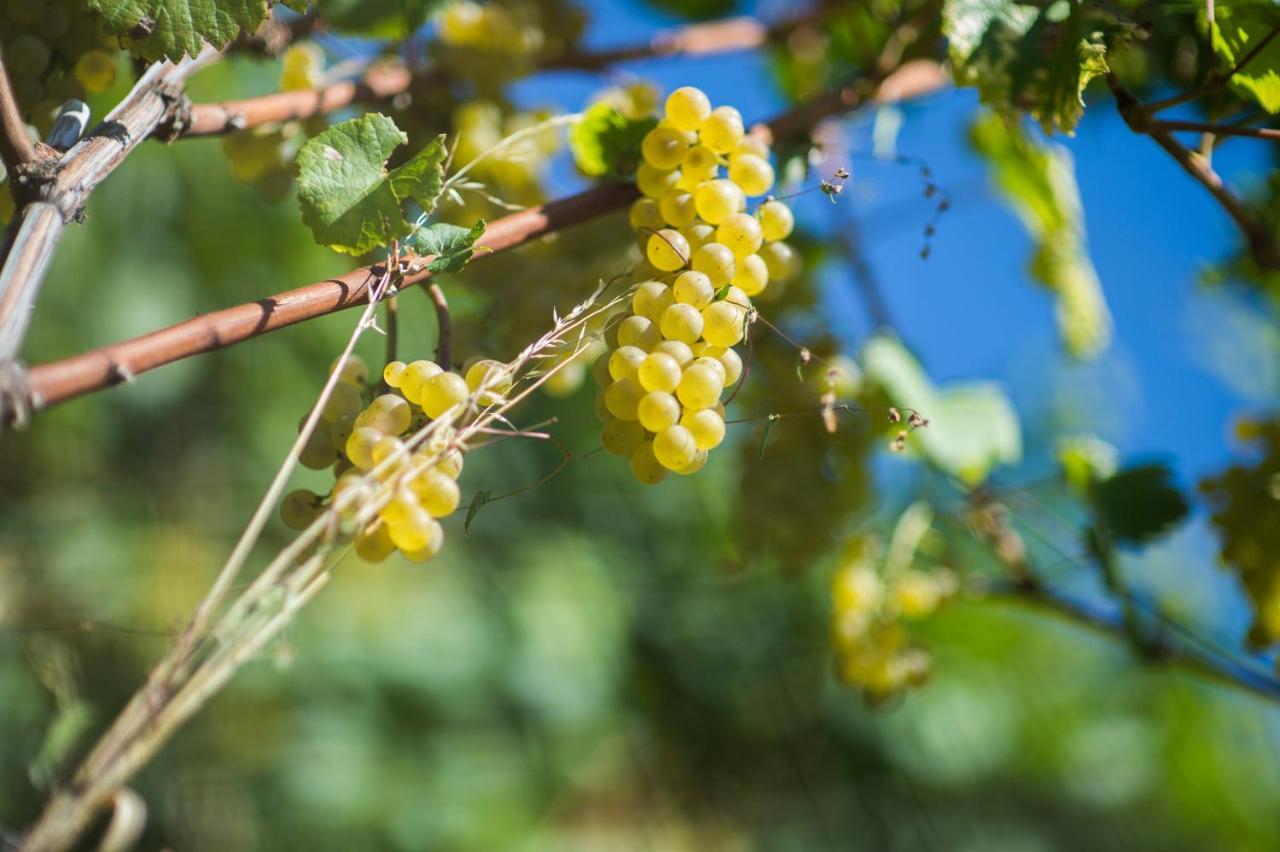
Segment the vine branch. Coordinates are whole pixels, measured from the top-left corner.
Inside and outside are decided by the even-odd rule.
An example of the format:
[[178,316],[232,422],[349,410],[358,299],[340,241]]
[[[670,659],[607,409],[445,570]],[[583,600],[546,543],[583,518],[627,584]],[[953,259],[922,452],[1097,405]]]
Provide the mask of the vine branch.
[[34,146],[27,134],[5,64],[0,57],[0,159],[11,176],[15,174],[18,168],[35,160],[35,151]]
[[434,307],[437,320],[437,329],[438,335],[435,361],[443,370],[451,370],[451,343],[452,329],[448,303],[442,290],[437,283],[432,282],[428,284],[426,291]]

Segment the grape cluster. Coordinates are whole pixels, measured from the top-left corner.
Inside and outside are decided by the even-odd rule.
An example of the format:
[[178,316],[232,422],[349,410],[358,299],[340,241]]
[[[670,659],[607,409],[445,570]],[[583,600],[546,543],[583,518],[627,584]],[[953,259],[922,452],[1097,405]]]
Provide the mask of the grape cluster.
[[22,114],[42,135],[48,131],[58,107],[68,99],[83,99],[86,95],[102,92],[113,84],[116,76],[118,39],[102,31],[99,16],[88,14],[77,0],[4,0],[0,5],[0,46]]
[[910,568],[885,578],[877,568],[876,542],[869,538],[856,538],[850,545],[832,580],[832,639],[836,675],[848,684],[860,688],[868,701],[877,702],[885,700],[908,687],[922,684],[931,669],[931,656],[927,650],[911,642],[905,623],[929,616],[956,591],[957,584],[953,573],[943,570],[928,571]]
[[467,0],[460,0],[447,6],[438,18],[438,34],[441,42],[451,47],[472,49],[518,57],[528,56],[540,50],[543,43],[543,31],[530,14],[520,14],[525,10],[508,8],[496,3],[481,4]]
[[[398,549],[410,561],[425,562],[436,556],[443,545],[443,530],[438,520],[453,513],[461,500],[457,479],[463,468],[463,453],[453,444],[453,428],[433,429],[427,441],[417,441],[418,433],[432,421],[455,414],[458,408],[473,399],[482,406],[501,401],[513,383],[507,365],[488,359],[474,359],[464,368],[465,376],[424,360],[387,363],[381,374],[383,391],[365,403],[370,371],[357,356],[347,359],[334,390],[323,408],[321,422],[307,437],[300,456],[301,464],[312,469],[333,468],[336,482],[327,497],[302,488],[289,493],[281,503],[281,519],[293,529],[307,529],[340,494],[356,492],[340,509],[344,519],[354,518],[361,507],[375,501],[378,513],[355,532],[355,549],[360,557],[369,562],[381,562]],[[367,475],[372,472],[379,485],[374,486]]]
[[643,138],[637,184],[643,195],[630,209],[630,220],[645,256],[629,310],[605,334],[609,350],[598,359],[593,372],[601,390],[596,409],[603,423],[602,442],[608,452],[629,457],[632,472],[642,483],[658,483],[671,471],[687,475],[698,471],[725,436],[723,393],[741,379],[744,363],[734,347],[742,341],[753,312],[751,299],[763,293],[771,280],[784,280],[796,272],[797,254],[783,241],[793,228],[792,211],[781,201],[768,199],[752,214],[747,212],[747,197],[767,194],[775,182],[766,144],[745,134],[741,116],[732,106],[713,109],[706,95],[694,87],[675,90],[666,101],[664,118]]

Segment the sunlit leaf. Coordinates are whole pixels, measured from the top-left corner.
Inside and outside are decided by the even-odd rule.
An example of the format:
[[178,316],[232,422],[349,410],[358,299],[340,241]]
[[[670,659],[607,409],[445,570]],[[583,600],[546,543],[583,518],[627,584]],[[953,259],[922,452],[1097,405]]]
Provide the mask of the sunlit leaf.
[[206,44],[221,48],[237,37],[242,30],[252,32],[262,23],[267,11],[265,0],[87,0],[88,9],[101,14],[106,31],[131,38],[131,49],[136,55],[149,60],[168,58],[177,61],[185,55],[196,56]]
[[601,102],[590,108],[579,122],[572,126],[569,133],[569,143],[576,164],[583,173],[590,176],[601,176],[609,174],[628,174],[633,172],[640,159],[640,144],[645,134],[656,125],[656,119],[630,119],[611,104]]

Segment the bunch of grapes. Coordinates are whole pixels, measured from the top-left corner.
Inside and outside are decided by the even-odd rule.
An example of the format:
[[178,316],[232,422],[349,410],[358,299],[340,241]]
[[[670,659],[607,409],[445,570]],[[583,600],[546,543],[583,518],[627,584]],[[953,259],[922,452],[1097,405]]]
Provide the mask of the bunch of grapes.
[[516,57],[524,57],[539,51],[543,43],[543,33],[531,9],[512,8],[496,3],[482,4],[466,0],[447,5],[438,20],[439,41],[450,47],[470,49]]
[[104,33],[99,17],[88,12],[78,0],[5,0],[0,6],[0,46],[23,117],[32,123],[42,135],[48,131],[58,107],[65,101],[104,91],[112,85],[116,76],[118,38]]
[[921,619],[931,614],[956,591],[957,584],[953,574],[946,570],[927,571],[911,568],[885,578],[877,568],[876,542],[869,538],[858,538],[852,541],[844,559],[834,574],[831,587],[832,609],[832,638],[837,676],[850,685],[860,688],[868,701],[883,701],[906,688],[921,684],[929,673],[932,660],[927,650],[911,642],[904,622]]
[[[507,364],[488,359],[475,359],[465,369],[465,376],[443,369],[432,361],[390,362],[382,370],[382,384],[369,385],[367,366],[354,355],[345,364],[316,429],[307,436],[299,461],[311,469],[333,468],[336,482],[327,496],[301,488],[286,495],[280,508],[283,521],[293,529],[307,529],[340,495],[355,492],[339,509],[344,519],[353,520],[364,505],[375,504],[378,512],[355,532],[355,550],[365,561],[380,562],[399,549],[410,561],[425,562],[436,556],[443,544],[443,529],[438,520],[453,513],[461,500],[457,479],[463,468],[462,450],[454,445],[455,431],[443,422],[422,442],[420,432],[435,419],[448,418],[451,424],[460,408],[473,400],[482,406],[500,402],[513,383]],[[372,472],[379,485],[374,486],[367,475]]]
[[740,114],[731,107],[713,108],[703,91],[685,86],[668,96],[664,118],[644,137],[637,183],[644,196],[631,207],[630,224],[638,233],[646,264],[629,310],[607,332],[608,351],[595,363],[595,377],[602,389],[597,404],[605,450],[628,457],[633,474],[643,483],[658,483],[671,471],[687,475],[698,471],[725,436],[723,394],[743,376],[743,360],[734,347],[743,340],[753,311],[751,298],[764,292],[771,280],[783,280],[796,272],[797,253],[782,240],[793,230],[792,212],[783,202],[769,199],[749,214],[747,197],[765,195],[775,182],[766,144],[745,134]]

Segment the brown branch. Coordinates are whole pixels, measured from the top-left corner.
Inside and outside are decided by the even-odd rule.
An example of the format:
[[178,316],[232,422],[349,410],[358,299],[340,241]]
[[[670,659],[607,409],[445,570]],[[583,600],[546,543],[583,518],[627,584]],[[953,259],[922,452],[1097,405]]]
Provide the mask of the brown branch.
[[[30,369],[28,405],[38,410],[130,379],[144,372],[184,358],[219,349],[307,320],[367,303],[369,285],[384,273],[381,264],[356,269],[339,277],[197,317],[159,331]],[[474,262],[492,254],[512,249],[532,240],[626,206],[638,196],[633,185],[606,184],[568,198],[507,216],[490,223],[480,240]],[[908,63],[899,73],[888,76],[879,90],[869,92],[875,102],[918,95],[937,87],[948,80],[936,64],[930,74],[918,63]],[[867,102],[863,96],[825,96],[814,104],[784,114],[760,127],[796,132],[804,120],[817,121]],[[405,276],[401,286],[408,287],[431,279],[431,272],[421,269]],[[13,419],[13,408],[0,412],[0,422]]]
[[1155,130],[1173,132],[1195,132],[1218,136],[1232,136],[1256,138],[1280,142],[1280,129],[1216,124],[1202,122],[1178,120],[1152,120],[1147,123],[1148,127]]
[[433,282],[428,285],[426,291],[434,307],[437,320],[437,335],[436,362],[443,370],[451,370],[451,347],[452,327],[448,304],[441,288]]
[[0,57],[0,159],[11,176],[15,175],[19,167],[35,161],[35,150],[32,142],[28,136],[10,81],[7,68]]
[[1108,74],[1106,79],[1116,99],[1118,111],[1133,131],[1147,135],[1161,147],[1193,178],[1203,186],[1225,210],[1246,240],[1252,258],[1263,268],[1280,270],[1280,250],[1266,225],[1253,210],[1231,192],[1206,160],[1174,139],[1170,130],[1150,120],[1148,109],[1112,74]]

